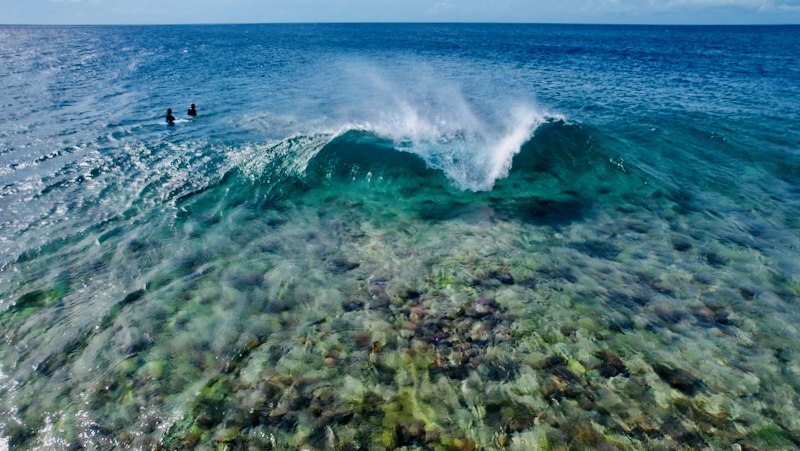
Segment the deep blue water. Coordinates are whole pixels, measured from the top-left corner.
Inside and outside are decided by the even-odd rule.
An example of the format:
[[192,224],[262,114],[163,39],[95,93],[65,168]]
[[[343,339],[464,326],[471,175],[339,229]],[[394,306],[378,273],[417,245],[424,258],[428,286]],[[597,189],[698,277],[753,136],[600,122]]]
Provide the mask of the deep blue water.
[[[0,449],[222,448],[251,449],[600,449],[797,449],[800,438],[800,134],[800,26],[744,27],[433,24],[146,26],[142,27],[0,27],[0,438]],[[172,127],[163,120],[168,107],[179,120]],[[197,103],[198,118],[185,115],[191,102]]]

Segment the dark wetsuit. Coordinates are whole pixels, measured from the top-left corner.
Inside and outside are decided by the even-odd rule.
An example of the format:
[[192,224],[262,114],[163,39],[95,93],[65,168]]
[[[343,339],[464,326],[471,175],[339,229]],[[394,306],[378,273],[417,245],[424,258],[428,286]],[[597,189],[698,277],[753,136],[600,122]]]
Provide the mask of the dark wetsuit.
[[169,125],[174,125],[175,117],[168,113],[166,117],[166,120]]
[[197,112],[195,108],[194,107],[188,110],[188,115],[191,116],[197,116]]

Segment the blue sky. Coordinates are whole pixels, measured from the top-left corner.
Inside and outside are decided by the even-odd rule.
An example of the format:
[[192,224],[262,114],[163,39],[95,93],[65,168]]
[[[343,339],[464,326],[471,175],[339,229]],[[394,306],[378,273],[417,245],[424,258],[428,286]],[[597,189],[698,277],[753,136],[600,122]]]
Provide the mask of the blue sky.
[[470,0],[0,0],[0,24],[139,24],[315,22],[441,22],[624,23],[686,24],[800,24],[800,0],[508,0],[492,1]]

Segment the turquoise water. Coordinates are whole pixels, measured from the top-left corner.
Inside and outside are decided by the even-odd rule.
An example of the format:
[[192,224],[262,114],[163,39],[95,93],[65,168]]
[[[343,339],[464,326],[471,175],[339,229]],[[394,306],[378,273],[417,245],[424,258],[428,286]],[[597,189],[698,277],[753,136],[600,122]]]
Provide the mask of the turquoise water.
[[[800,91],[800,27],[636,27],[541,25],[257,25],[181,27],[2,27],[0,40],[0,449],[306,449],[310,450],[641,449],[785,450],[800,446],[800,264]],[[172,128],[163,119],[168,107],[179,120]],[[197,104],[199,117],[185,115],[190,101]]]

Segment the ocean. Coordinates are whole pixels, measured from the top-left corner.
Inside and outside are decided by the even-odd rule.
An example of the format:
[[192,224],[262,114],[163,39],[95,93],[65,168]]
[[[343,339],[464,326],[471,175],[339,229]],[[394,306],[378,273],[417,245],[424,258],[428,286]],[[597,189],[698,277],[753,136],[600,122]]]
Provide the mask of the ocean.
[[[75,27],[3,26],[0,35],[0,450],[179,449],[224,450],[781,450],[800,447],[800,26],[731,27],[443,24],[297,24],[267,25]],[[186,115],[190,103],[197,104],[198,117]],[[168,107],[178,121],[165,123]]]

